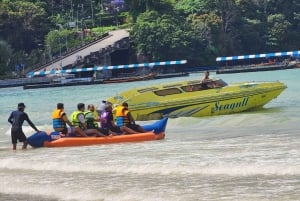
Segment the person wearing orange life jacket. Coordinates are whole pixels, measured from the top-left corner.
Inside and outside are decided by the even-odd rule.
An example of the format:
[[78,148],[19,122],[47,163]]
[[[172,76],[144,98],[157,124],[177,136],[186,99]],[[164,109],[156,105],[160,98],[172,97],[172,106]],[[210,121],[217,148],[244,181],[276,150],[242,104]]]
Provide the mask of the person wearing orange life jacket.
[[68,135],[69,131],[67,127],[67,123],[70,127],[72,127],[72,123],[69,120],[65,112],[64,111],[64,104],[62,103],[57,103],[57,108],[53,111],[52,116],[53,124],[53,128],[56,132],[60,132],[64,135]]
[[125,126],[135,131],[140,132],[146,132],[143,127],[139,126],[141,125],[136,124],[134,119],[131,114],[128,108],[128,105],[125,101],[123,104],[117,107],[116,112],[116,122],[117,126]]
[[108,130],[112,132],[116,135],[129,134],[134,134],[138,133],[138,132],[131,129],[125,126],[117,126],[114,121],[113,117],[112,108],[112,104],[109,102],[107,102],[105,106],[105,110],[103,111],[102,112],[100,117],[101,127],[102,128]]
[[116,125],[120,127],[123,126],[124,126],[129,123],[129,121],[127,117],[128,112],[129,112],[127,108],[124,105],[123,107],[124,103],[123,103],[122,105],[118,105],[115,112],[116,120]]

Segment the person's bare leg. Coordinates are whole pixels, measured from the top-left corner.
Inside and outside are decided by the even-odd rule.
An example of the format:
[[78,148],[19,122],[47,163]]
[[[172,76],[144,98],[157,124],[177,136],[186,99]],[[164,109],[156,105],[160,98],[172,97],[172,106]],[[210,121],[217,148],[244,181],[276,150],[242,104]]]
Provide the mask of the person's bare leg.
[[143,132],[147,132],[144,128],[139,125],[138,124],[138,129],[139,131],[145,133]]
[[98,129],[88,129],[84,131],[87,135],[90,135],[91,134],[97,137],[106,137],[106,135],[105,135],[97,130]]
[[23,149],[27,149],[27,147],[28,143],[27,140],[23,142],[22,150]]
[[125,126],[124,126],[120,127],[120,129],[121,131],[126,133],[127,134],[135,134],[139,133],[135,131],[134,130],[129,128]]
[[109,130],[109,136],[116,136],[118,134]]
[[17,144],[15,143],[13,143],[13,150],[16,150]]
[[74,132],[78,135],[82,137],[88,137],[86,133],[80,128],[79,127],[75,127],[74,130]]

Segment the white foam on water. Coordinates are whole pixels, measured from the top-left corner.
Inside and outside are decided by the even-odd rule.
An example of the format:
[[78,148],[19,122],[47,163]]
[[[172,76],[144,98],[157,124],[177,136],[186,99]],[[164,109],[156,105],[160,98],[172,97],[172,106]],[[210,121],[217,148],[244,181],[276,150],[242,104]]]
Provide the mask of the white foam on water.
[[254,176],[258,175],[273,176],[284,176],[282,175],[300,176],[300,164],[294,165],[290,162],[286,164],[270,163],[266,164],[262,163],[256,163],[234,162],[230,163],[226,162],[213,163],[185,164],[171,163],[169,165],[167,161],[157,164],[144,164],[134,165],[126,164],[126,168],[124,168],[124,160],[119,164],[108,165],[104,163],[100,164],[80,164],[69,161],[54,162],[48,161],[30,161],[18,160],[7,158],[9,159],[0,159],[0,169],[4,169],[12,171],[38,171],[36,172],[53,171],[63,173],[80,173],[84,174],[103,173],[126,174],[149,175],[216,175],[239,176]]

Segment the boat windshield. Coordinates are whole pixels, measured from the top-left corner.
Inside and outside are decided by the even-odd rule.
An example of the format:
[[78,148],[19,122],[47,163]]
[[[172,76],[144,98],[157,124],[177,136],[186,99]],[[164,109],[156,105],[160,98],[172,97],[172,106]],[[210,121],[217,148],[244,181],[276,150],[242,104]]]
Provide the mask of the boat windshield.
[[154,92],[156,95],[161,96],[171,95],[183,93],[177,88],[169,88],[167,89],[159,90]]
[[210,89],[219,88],[229,85],[226,82],[221,79],[217,79],[219,80],[210,80],[203,82],[200,83],[190,84],[186,86],[181,87],[183,91],[187,92],[196,91],[205,90]]

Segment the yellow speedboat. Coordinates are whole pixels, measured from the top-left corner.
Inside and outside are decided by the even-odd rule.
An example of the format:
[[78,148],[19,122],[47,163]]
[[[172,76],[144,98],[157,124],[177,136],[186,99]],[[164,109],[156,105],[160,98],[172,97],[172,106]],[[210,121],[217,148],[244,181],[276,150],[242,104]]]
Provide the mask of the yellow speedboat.
[[117,105],[127,102],[130,110],[133,116],[136,120],[144,120],[159,119],[165,116],[172,118],[180,117],[184,116],[193,117],[227,114],[245,111],[254,108],[261,107],[277,97],[287,86],[279,81],[273,82],[253,82],[235,83],[229,85],[221,79],[216,79],[203,82],[198,80],[192,81],[184,81],[167,84],[163,84],[139,88],[128,90],[109,98],[107,101]]

